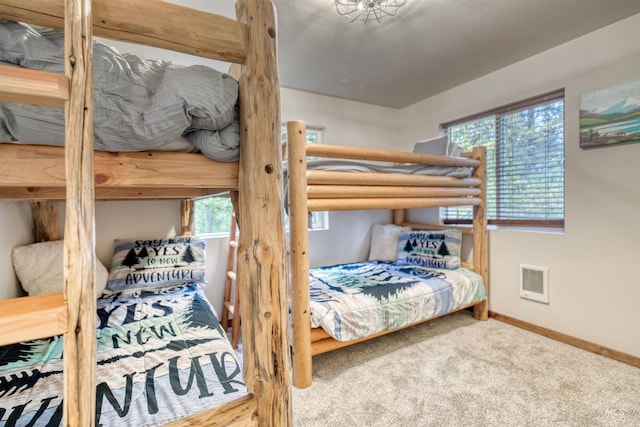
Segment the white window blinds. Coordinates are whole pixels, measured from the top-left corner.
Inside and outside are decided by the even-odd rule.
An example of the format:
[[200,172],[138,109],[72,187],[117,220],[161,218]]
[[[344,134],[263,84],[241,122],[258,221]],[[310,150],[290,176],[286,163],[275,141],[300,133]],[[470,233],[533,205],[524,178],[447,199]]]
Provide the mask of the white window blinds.
[[[477,146],[487,146],[487,213],[490,224],[534,226],[564,226],[564,91],[559,91],[497,109],[471,117],[442,125],[448,132],[450,139],[467,150]],[[443,208],[441,213],[446,223],[460,223],[471,222],[472,208]]]

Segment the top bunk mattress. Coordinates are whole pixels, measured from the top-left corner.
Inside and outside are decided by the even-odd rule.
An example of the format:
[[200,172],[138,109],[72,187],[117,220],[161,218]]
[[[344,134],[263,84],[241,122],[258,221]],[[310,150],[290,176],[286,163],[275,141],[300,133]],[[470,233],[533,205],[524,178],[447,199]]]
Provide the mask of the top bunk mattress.
[[[94,145],[96,150],[117,152],[154,150],[181,151],[199,151],[214,160],[228,162],[237,160],[239,156],[239,135],[237,105],[238,83],[230,76],[203,65],[181,66],[168,61],[144,59],[132,54],[122,53],[94,39],[93,43],[94,75]],[[62,31],[28,25],[0,19],[0,64],[60,73],[64,72],[63,53],[64,39]],[[14,103],[0,103],[0,142],[7,142],[64,146],[64,113],[62,109]]]
[[414,164],[388,165],[354,160],[332,159],[317,159],[307,161],[307,170],[320,170],[340,172],[373,173],[411,174],[418,175],[447,176],[462,178],[466,178],[472,175],[472,169],[468,167],[458,167],[438,166]]

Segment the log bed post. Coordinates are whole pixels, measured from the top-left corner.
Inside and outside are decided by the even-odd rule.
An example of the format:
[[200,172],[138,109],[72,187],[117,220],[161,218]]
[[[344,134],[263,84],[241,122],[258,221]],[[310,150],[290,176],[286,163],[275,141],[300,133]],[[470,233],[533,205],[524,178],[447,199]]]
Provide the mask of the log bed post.
[[406,210],[404,209],[394,209],[393,212],[393,223],[396,225],[402,225],[405,221],[405,216]]
[[36,238],[36,242],[42,242],[59,240],[61,238],[59,230],[58,205],[57,201],[48,201],[34,201],[30,202],[34,221]]
[[239,109],[241,149],[239,171],[239,216],[240,232],[237,257],[238,267],[238,284],[244,312],[242,327],[245,380],[247,387],[257,400],[257,425],[285,427],[291,425],[291,387],[288,339],[288,305],[285,257],[282,160],[280,142],[280,96],[277,69],[275,10],[269,0],[237,0],[236,13],[239,21],[248,23],[248,50],[243,72],[239,82],[240,90]]
[[65,141],[66,207],[64,239],[64,293],[68,309],[67,331],[64,335],[64,397],[63,415],[65,424],[71,426],[93,426],[95,422],[96,348],[95,252],[93,146],[93,96],[92,25],[91,0],[67,0],[65,4],[65,74],[71,83],[69,99],[65,106]]
[[474,317],[479,320],[488,320],[488,299],[489,295],[488,274],[488,238],[487,227],[486,204],[486,173],[485,164],[486,151],[485,147],[475,147],[472,151],[471,157],[481,161],[480,165],[475,169],[474,177],[480,179],[481,199],[481,203],[473,207],[473,264],[477,272],[481,275],[484,282],[485,290],[487,297],[482,303],[474,306]]
[[310,386],[312,381],[311,345],[310,328],[311,330],[310,311],[308,238],[307,180],[306,175],[307,170],[306,151],[306,127],[304,122],[300,121],[287,122],[288,170],[290,236],[291,266],[292,296],[293,357],[293,377],[294,385],[298,388],[305,388]]
[[191,236],[195,234],[195,201],[192,199],[182,199],[181,202],[181,234],[187,236],[187,235]]

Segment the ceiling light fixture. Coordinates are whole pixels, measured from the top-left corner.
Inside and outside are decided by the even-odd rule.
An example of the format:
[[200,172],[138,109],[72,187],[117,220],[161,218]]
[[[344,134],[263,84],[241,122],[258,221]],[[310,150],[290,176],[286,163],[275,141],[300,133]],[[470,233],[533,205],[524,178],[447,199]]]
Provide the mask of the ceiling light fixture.
[[392,16],[396,15],[398,9],[405,4],[407,0],[334,0],[338,14],[346,16],[350,23],[357,20],[366,22],[375,18],[380,23],[382,16]]

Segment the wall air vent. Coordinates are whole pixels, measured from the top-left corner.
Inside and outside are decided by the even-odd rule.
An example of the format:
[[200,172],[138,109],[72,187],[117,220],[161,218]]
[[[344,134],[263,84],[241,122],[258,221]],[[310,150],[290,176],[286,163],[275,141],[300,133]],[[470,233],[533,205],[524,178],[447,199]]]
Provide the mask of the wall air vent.
[[531,300],[548,304],[549,302],[549,283],[548,279],[549,275],[548,268],[528,265],[520,264],[520,297]]

